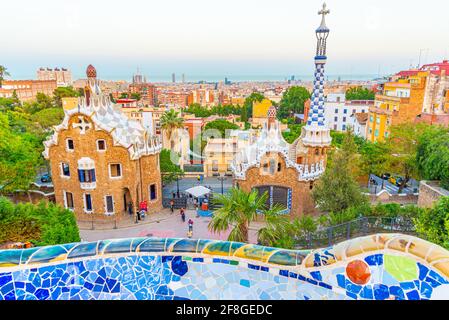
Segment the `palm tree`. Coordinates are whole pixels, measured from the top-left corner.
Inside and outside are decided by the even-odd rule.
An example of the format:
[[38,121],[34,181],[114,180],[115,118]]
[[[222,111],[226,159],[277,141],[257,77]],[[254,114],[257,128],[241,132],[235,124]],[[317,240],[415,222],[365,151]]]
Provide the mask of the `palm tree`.
[[176,112],[176,111],[172,109],[169,111],[164,113],[161,117],[160,121],[161,123],[161,127],[167,134],[168,139],[171,140],[172,135],[175,129],[182,128],[184,127],[184,120],[178,116],[180,112]]
[[228,194],[218,195],[215,201],[223,206],[216,211],[208,226],[210,231],[217,232],[222,232],[232,228],[228,238],[229,241],[244,242],[248,242],[248,232],[250,223],[256,219],[258,213],[262,213],[266,214],[266,221],[267,225],[259,231],[259,237],[265,240],[272,239],[278,236],[285,225],[285,221],[279,214],[280,207],[276,206],[268,210],[266,209],[267,193],[260,196],[256,190],[248,193],[239,188],[231,188]]
[[2,86],[2,82],[6,76],[10,76],[9,71],[8,73],[7,68],[1,65],[0,66],[0,87]]
[[264,245],[271,246],[279,246],[279,241],[282,240],[293,239],[290,235],[292,226],[289,219],[287,215],[280,214],[281,211],[286,208],[280,205],[275,205],[270,209],[266,210],[263,212],[265,220],[265,226],[258,231],[258,238],[260,243]]

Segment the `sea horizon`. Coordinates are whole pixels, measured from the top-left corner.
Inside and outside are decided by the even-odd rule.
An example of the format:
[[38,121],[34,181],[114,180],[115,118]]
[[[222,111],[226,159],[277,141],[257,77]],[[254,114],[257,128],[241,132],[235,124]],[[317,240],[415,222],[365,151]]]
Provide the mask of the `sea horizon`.
[[[212,82],[224,82],[226,77],[229,82],[284,82],[290,80],[292,75],[288,76],[279,74],[277,75],[193,75],[185,74],[185,83]],[[371,74],[329,74],[326,79],[329,81],[370,81],[384,77],[387,75]],[[146,77],[147,81],[151,83],[172,83],[172,75],[146,75],[142,74],[143,77]],[[123,81],[132,82],[132,75],[111,75],[103,74],[98,76],[100,80],[111,81]],[[306,82],[313,81],[314,76],[312,75],[294,75],[294,81],[301,82]],[[36,73],[34,76],[26,75],[18,75],[7,78],[9,79],[16,80],[37,79]],[[72,75],[73,81],[84,79],[86,79],[85,75],[77,74]],[[176,84],[182,84],[182,73],[176,75]]]

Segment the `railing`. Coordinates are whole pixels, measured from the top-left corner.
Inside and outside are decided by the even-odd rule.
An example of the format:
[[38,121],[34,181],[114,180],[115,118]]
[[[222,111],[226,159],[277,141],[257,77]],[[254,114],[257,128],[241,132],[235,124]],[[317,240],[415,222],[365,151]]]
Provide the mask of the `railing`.
[[100,219],[96,219],[92,213],[89,218],[86,214],[86,218],[81,219],[77,219],[77,223],[80,230],[105,230],[116,229],[129,226],[134,225],[136,217],[134,214],[130,215],[127,213],[119,216],[115,215],[104,217]]
[[162,199],[163,207],[166,208],[170,208],[171,205],[170,204],[172,200],[174,203],[174,209],[179,209],[188,207],[187,206],[187,197],[183,197],[179,198],[164,198]]
[[411,219],[402,217],[396,218],[374,217],[364,217],[349,222],[321,229],[314,233],[310,233],[304,236],[295,239],[295,249],[311,249],[331,246],[337,243],[357,237],[365,236],[370,234],[385,233],[397,233],[413,235],[417,235],[414,225]]

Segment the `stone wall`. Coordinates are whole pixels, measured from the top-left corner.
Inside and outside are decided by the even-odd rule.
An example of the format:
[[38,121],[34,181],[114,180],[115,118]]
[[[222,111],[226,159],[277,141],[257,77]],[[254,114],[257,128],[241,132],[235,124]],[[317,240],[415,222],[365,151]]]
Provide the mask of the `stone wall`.
[[[73,128],[72,123],[78,119],[77,115],[73,115],[69,122],[68,129],[60,131],[58,135],[58,143],[50,148],[49,156],[56,201],[60,206],[65,206],[64,192],[71,192],[73,196],[75,214],[79,220],[90,219],[94,216],[94,220],[111,219],[105,215],[105,196],[109,195],[113,196],[114,208],[114,214],[118,216],[126,216],[124,194],[128,192],[127,202],[132,201],[135,210],[141,200],[147,200],[149,213],[158,212],[162,207],[162,193],[161,178],[159,168],[159,154],[144,156],[137,160],[132,160],[127,149],[119,145],[115,145],[110,133],[95,127],[94,123],[90,121],[92,128],[80,135],[78,128]],[[86,156],[95,162],[96,186],[93,190],[82,190],[78,175],[78,160]],[[109,165],[121,163],[122,178],[110,178]],[[84,194],[91,194],[92,199],[93,213],[87,214],[84,210]],[[149,189],[151,184],[156,184],[156,201],[149,201]],[[62,176],[61,163],[69,163],[70,177]],[[106,141],[106,151],[97,151],[97,142],[100,138]],[[68,152],[65,141],[69,138],[74,141],[74,150]]]
[[[311,196],[314,182],[297,181],[299,173],[293,168],[287,168],[284,158],[275,155],[275,159],[281,164],[281,171],[277,171],[273,174],[266,173],[263,168],[254,167],[247,170],[245,180],[236,180],[235,183],[246,192],[250,192],[254,188],[260,186],[277,186],[290,188],[292,191],[292,202],[291,217],[299,217],[305,214],[316,214],[315,204]],[[264,164],[264,159],[260,162]]]
[[371,203],[375,204],[380,203],[386,204],[387,203],[411,204],[412,204],[416,205],[418,201],[418,194],[403,194],[393,195],[388,192],[389,191],[383,190],[377,194],[366,194],[368,197]]
[[420,185],[418,202],[418,206],[424,208],[429,208],[433,206],[441,197],[449,197],[449,191],[440,187],[439,182],[435,181],[421,181]]

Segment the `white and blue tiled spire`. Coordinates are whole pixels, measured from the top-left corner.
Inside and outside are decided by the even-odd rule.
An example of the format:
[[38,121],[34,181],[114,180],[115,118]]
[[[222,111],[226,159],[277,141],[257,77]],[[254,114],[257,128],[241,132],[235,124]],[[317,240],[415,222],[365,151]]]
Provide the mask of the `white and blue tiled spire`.
[[326,9],[326,4],[323,4],[323,8],[318,14],[322,15],[322,20],[321,24],[316,31],[317,41],[317,48],[315,62],[316,70],[315,68],[314,86],[308,120],[308,126],[325,126],[324,111],[324,83],[325,81],[324,68],[326,61],[326,41],[330,31],[326,25],[325,20],[325,16],[331,12]]
[[324,88],[325,79],[324,68],[327,60],[326,51],[326,43],[330,31],[325,22],[325,16],[331,12],[326,8],[326,4],[324,2],[322,10],[317,13],[322,16],[322,20],[320,26],[316,29],[317,45],[315,60],[315,69],[314,84],[307,124],[303,134],[303,142],[305,145],[318,146],[325,146],[330,145],[331,140],[329,131],[326,126],[324,112],[324,101],[325,103]]

